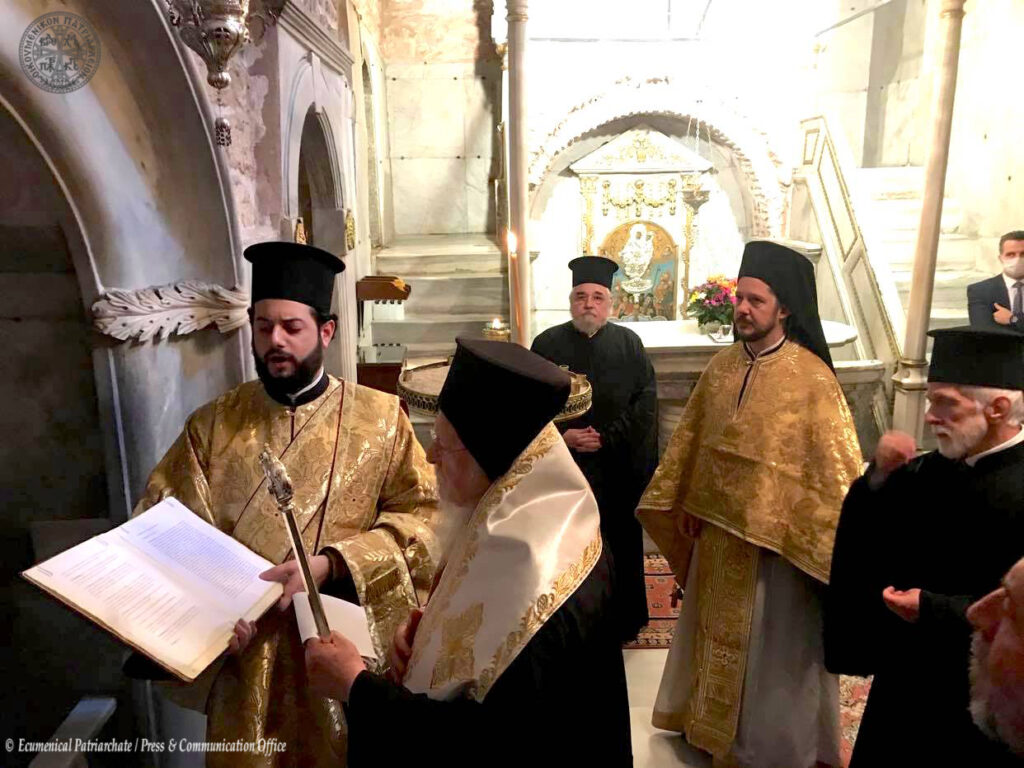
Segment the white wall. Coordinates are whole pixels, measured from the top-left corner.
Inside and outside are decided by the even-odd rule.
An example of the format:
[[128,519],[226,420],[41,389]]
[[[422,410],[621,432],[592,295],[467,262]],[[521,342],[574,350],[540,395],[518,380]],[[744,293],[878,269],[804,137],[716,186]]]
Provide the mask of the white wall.
[[422,64],[394,63],[387,65],[387,100],[395,235],[481,233],[494,231],[493,203],[490,180],[494,158],[495,101],[499,87],[500,68],[492,64],[435,62]]
[[[814,84],[818,109],[834,120],[833,130],[841,129],[858,162],[866,166],[924,165],[929,135],[932,84],[940,39],[939,0],[897,0],[890,4],[820,37]],[[1024,27],[1024,4],[1015,0],[968,0],[964,17],[946,191],[965,210],[961,230],[985,238],[998,237],[1003,232],[1024,227],[1024,213],[1020,205],[1020,182],[1024,177],[1024,146],[1018,129],[1024,119],[1024,104],[1007,85],[1020,79],[1021,66],[1016,52]],[[869,4],[864,0],[842,4],[843,12]],[[995,253],[991,253],[987,265],[995,269]]]

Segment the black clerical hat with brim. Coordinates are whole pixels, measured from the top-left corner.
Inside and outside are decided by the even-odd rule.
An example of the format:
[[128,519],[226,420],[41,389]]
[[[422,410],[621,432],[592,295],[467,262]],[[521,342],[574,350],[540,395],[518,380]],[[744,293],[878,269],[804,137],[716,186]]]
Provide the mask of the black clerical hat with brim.
[[928,379],[930,383],[944,383],[1012,390],[1024,390],[1024,338],[1015,331],[962,326],[948,329],[939,329],[928,332],[934,341]]
[[568,265],[572,272],[573,286],[584,284],[599,284],[611,290],[613,274],[620,268],[614,260],[599,256],[583,256],[572,259]]
[[322,315],[330,314],[335,276],[344,270],[344,263],[330,252],[309,245],[284,241],[270,241],[253,244],[244,250],[244,258],[252,263],[252,279],[251,304],[264,299],[281,299],[295,301],[308,305]]
[[453,426],[463,444],[492,481],[503,475],[546,425],[561,411],[570,394],[571,379],[569,374],[544,358],[516,344],[508,342],[458,338],[456,351],[439,397],[439,409]]
[[804,256],[791,248],[771,241],[758,240],[748,242],[745,247],[737,280],[746,277],[759,279],[770,287],[779,301],[791,313],[786,320],[786,336],[800,344],[820,358],[830,369],[834,368],[819,314],[813,264]]

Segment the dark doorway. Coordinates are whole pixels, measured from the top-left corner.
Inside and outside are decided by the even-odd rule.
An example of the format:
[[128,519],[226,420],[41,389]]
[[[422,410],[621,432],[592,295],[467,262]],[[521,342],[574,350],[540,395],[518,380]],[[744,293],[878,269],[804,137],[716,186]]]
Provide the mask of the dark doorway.
[[[130,731],[129,687],[120,671],[126,649],[112,638],[19,577],[23,569],[111,526],[104,449],[92,356],[93,336],[69,250],[67,226],[75,226],[72,211],[44,160],[14,118],[0,108],[0,163],[6,179],[0,190],[0,342],[5,362],[0,380],[0,510],[0,644],[7,673],[0,694],[4,738],[46,741],[82,696],[105,695],[119,698],[117,715],[108,725],[110,733]],[[34,755],[16,752],[5,756],[5,764],[25,765]]]

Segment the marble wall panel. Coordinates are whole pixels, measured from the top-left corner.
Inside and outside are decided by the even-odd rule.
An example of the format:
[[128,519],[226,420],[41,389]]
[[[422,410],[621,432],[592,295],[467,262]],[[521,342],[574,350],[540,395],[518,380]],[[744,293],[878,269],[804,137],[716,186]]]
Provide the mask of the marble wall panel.
[[870,75],[870,61],[874,28],[874,19],[872,14],[866,14],[822,36],[819,42],[821,47],[816,60],[816,72],[820,83],[827,84],[827,90],[848,92],[865,90],[868,86]]
[[[872,46],[874,35],[898,34],[883,27],[892,8],[864,16],[822,37],[817,62],[818,111],[829,117],[835,114],[858,163],[862,162],[866,123],[870,125],[872,145],[877,149],[867,159],[881,165],[924,165],[930,127],[930,90],[941,47],[938,1],[905,3],[898,21],[902,28],[892,46]],[[1004,51],[1012,50],[1024,22],[1024,4],[1010,0],[996,0],[990,3],[968,4],[963,23],[946,188],[946,194],[960,202],[971,231],[988,238],[1021,225],[1019,180],[1024,172],[1024,147],[1015,128],[1024,118],[1024,104],[1006,96],[1006,78],[1012,70]],[[864,79],[873,71],[877,86],[884,89],[883,118],[869,113],[873,103],[860,99]],[[874,47],[875,62],[868,60]]]
[[461,79],[399,79],[392,77],[388,84],[388,107],[392,156],[396,158],[453,158],[464,154],[465,141],[464,135],[465,90]]
[[481,71],[466,77],[462,81],[464,92],[464,122],[465,152],[468,157],[491,158],[496,152],[496,116],[500,111],[500,95],[501,73],[500,66],[496,65],[484,66]]
[[[531,248],[540,251],[533,263],[533,284],[534,306],[539,316],[546,311],[568,312],[568,297],[572,286],[571,273],[567,266],[570,260],[582,254],[582,202],[578,178],[568,174],[558,178],[541,217],[533,226],[533,244]],[[564,320],[559,313],[550,324]],[[538,316],[538,327],[543,325]]]
[[[493,166],[494,118],[493,108],[498,82],[497,75],[484,80],[474,64],[463,62],[415,63],[406,62],[387,65],[387,93],[391,166],[394,182],[395,234],[449,234],[494,231],[494,218],[490,178]],[[461,201],[456,207],[443,209],[432,202],[436,196],[439,177],[445,183],[459,177],[461,187],[445,190],[447,195],[458,195]],[[415,229],[414,221],[429,229]]]
[[492,166],[492,159],[472,157],[465,159],[466,233],[495,232],[495,220],[493,186],[491,182]]
[[924,134],[926,122],[927,109],[922,109],[928,100],[927,84],[917,78],[893,83],[885,87],[884,128],[884,141],[881,146],[881,166],[923,165],[926,159],[927,145]]
[[467,228],[466,163],[465,159],[443,158],[392,158],[395,232],[400,235],[465,233]]
[[1020,139],[1020,127],[1024,122],[1024,102],[1017,97],[1020,67],[1008,52],[1017,50],[1024,25],[1024,4],[1015,0],[996,0],[988,3],[969,3],[963,23],[963,33],[947,180],[947,195],[956,197],[964,208],[965,218],[972,221],[974,230],[983,237],[997,237],[1008,230],[1024,228],[1024,213],[1021,209],[1021,183],[1024,178],[1024,143]]
[[818,101],[819,105],[818,112],[826,116],[830,125],[830,131],[834,132],[841,131],[856,164],[860,165],[863,160],[865,125],[865,113],[867,101],[867,95],[865,91],[853,92],[829,92],[821,95]]

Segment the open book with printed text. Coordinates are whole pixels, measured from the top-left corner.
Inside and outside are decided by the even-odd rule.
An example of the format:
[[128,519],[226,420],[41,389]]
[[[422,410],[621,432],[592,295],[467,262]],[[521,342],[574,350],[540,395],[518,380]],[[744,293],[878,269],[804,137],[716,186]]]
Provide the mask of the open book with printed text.
[[226,649],[238,618],[255,621],[282,596],[282,584],[260,580],[258,574],[274,565],[192,513],[174,498],[168,498],[117,528],[90,539],[22,572],[24,577],[185,681],[190,683]]

